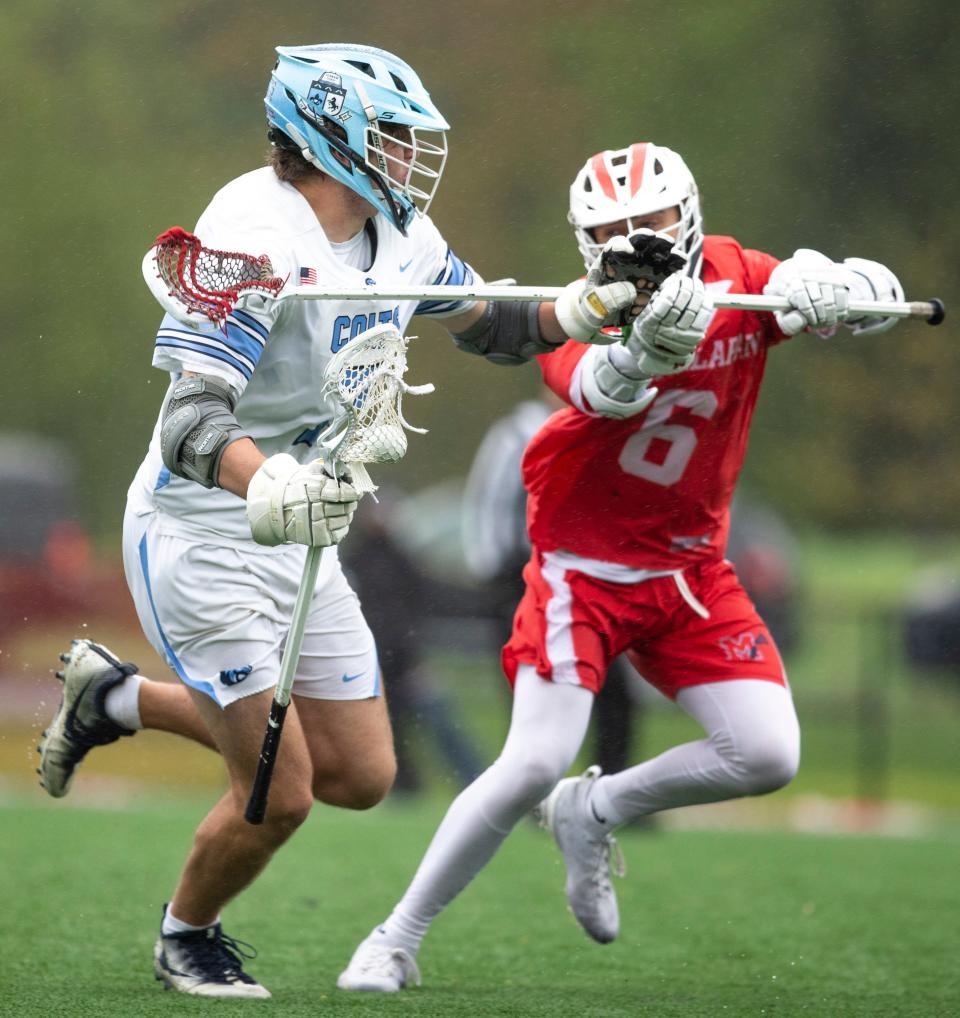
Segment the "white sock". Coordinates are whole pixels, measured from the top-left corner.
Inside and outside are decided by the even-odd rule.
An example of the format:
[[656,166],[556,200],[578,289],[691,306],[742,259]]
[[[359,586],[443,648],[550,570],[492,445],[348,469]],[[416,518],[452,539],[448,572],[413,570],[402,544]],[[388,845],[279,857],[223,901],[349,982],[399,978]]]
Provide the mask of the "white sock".
[[143,730],[143,725],[139,710],[139,689],[145,678],[139,675],[130,675],[122,682],[113,687],[107,694],[104,705],[108,717],[114,723],[131,730]]
[[603,777],[594,783],[589,798],[585,801],[586,813],[583,819],[588,830],[598,837],[602,837],[610,833],[624,822],[625,818],[621,814],[613,800],[608,793],[602,783]]
[[496,852],[515,824],[550,791],[573,761],[586,732],[594,695],[580,686],[556,685],[541,679],[531,668],[523,667],[517,678],[510,731],[500,758],[456,798],[441,823],[406,893],[386,921],[370,935],[390,946],[399,946],[414,955],[435,916],[469,884]]
[[[497,769],[495,764],[458,796],[441,822],[409,888],[391,914],[374,932],[373,936],[382,936],[385,943],[403,948],[415,956],[431,922],[447,903],[458,895],[494,855],[512,828],[512,822],[503,829],[494,828],[482,814],[484,795],[497,785]],[[517,808],[514,823],[530,808],[524,805]]]
[[762,680],[733,680],[683,688],[677,699],[678,705],[702,725],[709,738],[677,746],[650,760],[613,775],[603,776],[595,783],[590,800],[595,817],[601,817],[614,826],[643,815],[687,805],[714,802],[771,791],[787,783],[795,774],[799,761],[799,728],[788,688]]
[[219,915],[213,923],[202,926],[195,926],[184,922],[176,918],[172,913],[168,907],[165,911],[161,926],[161,935],[166,936],[179,933],[198,932],[215,925],[220,921]]

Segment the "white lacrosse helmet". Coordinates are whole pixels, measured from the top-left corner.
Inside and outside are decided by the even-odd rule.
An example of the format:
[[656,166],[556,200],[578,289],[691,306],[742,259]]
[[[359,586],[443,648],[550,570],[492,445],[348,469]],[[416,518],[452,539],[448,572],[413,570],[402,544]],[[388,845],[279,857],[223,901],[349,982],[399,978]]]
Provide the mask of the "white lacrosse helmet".
[[686,274],[699,278],[702,266],[703,228],[698,191],[693,176],[681,157],[671,149],[651,143],[636,143],[624,149],[603,151],[592,156],[580,170],[571,186],[568,220],[574,227],[578,245],[586,266],[590,267],[603,246],[595,241],[591,230],[596,227],[626,220],[629,233],[635,230],[632,220],[669,208],[679,207],[680,219],[674,249],[687,259]]

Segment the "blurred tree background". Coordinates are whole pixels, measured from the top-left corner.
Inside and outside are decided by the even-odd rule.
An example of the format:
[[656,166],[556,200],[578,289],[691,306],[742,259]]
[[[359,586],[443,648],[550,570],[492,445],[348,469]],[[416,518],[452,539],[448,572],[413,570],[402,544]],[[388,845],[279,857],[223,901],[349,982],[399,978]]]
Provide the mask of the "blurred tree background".
[[[155,235],[173,223],[191,227],[218,186],[262,162],[267,148],[261,101],[277,44],[356,40],[394,50],[416,68],[452,126],[448,169],[431,213],[454,249],[489,279],[512,275],[522,283],[563,284],[582,270],[566,215],[568,183],[589,153],[651,139],[681,151],[701,185],[707,228],[784,257],[800,246],[881,260],[896,269],[910,297],[937,295],[954,304],[960,223],[955,176],[960,147],[954,119],[960,100],[954,53],[960,14],[942,0],[874,0],[710,3],[619,0],[596,7],[560,0],[519,3],[357,2],[331,16],[333,5],[250,5],[211,0],[143,5],[119,1],[6,0],[0,48],[0,120],[4,133],[2,294],[5,362],[0,430],[35,431],[64,439],[76,462],[83,520],[109,548],[116,545],[126,487],[143,455],[167,380],[148,365],[159,311],[140,279],[140,259]],[[833,528],[945,530],[960,516],[958,336],[956,316],[936,331],[914,322],[871,341],[798,339],[773,353],[746,469],[749,486],[795,522]],[[503,369],[457,353],[441,328],[419,321],[410,379],[437,383],[438,393],[412,410],[432,435],[413,443],[401,479],[410,488],[463,471],[486,425],[518,398],[537,392],[537,369]]]

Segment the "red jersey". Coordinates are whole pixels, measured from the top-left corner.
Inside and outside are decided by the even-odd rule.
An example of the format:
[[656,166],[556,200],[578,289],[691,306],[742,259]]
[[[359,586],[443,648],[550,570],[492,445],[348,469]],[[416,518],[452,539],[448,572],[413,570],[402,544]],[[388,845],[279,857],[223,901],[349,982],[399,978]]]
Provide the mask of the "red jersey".
[[[771,313],[730,310],[717,310],[690,368],[653,381],[660,393],[645,411],[624,421],[594,415],[580,393],[579,366],[588,346],[571,341],[558,351],[538,358],[547,385],[572,406],[553,415],[530,442],[523,459],[524,483],[528,493],[528,524],[531,541],[542,551],[569,551],[579,556],[641,569],[664,570],[723,556],[729,527],[729,507],[746,451],[749,429],[765,366],[768,346],[784,338]],[[778,260],[762,252],[743,249],[733,237],[705,237],[703,279],[709,293],[761,293]]]

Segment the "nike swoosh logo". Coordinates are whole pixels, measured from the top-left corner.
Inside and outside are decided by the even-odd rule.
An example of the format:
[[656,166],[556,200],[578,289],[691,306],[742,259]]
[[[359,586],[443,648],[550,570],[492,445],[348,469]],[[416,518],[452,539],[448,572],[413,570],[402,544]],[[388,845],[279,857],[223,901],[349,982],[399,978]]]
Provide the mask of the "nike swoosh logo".
[[403,265],[399,266],[399,270],[402,274],[412,263],[412,259],[411,259]]
[[[86,692],[94,681],[97,676],[91,676],[76,696],[71,707],[64,720],[64,731],[67,736],[70,737],[76,734],[75,730],[79,705]],[[80,729],[82,732],[82,725]]]
[[362,672],[354,675],[350,675],[344,674],[342,677],[342,682],[347,683],[351,682],[362,677],[366,673]]

